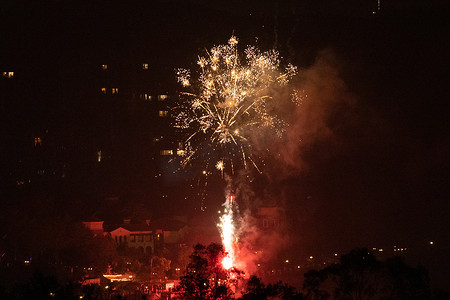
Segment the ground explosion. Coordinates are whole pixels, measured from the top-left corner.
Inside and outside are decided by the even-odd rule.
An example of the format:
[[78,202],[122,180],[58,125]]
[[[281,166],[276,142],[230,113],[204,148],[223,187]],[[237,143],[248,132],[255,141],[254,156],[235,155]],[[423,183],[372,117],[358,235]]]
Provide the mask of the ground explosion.
[[[273,50],[263,52],[254,46],[248,46],[242,55],[238,51],[238,39],[233,35],[226,45],[215,46],[203,56],[199,56],[197,63],[200,68],[198,79],[191,81],[191,71],[184,69],[177,69],[178,82],[186,89],[181,93],[180,104],[176,108],[175,127],[180,129],[187,133],[183,148],[181,165],[184,167],[191,164],[194,160],[200,160],[206,169],[214,167],[219,170],[222,176],[226,173],[232,175],[237,169],[244,168],[250,165],[260,172],[252,150],[252,135],[264,128],[272,129],[275,134],[281,135],[286,125],[282,119],[278,117],[273,108],[277,106],[278,97],[273,95],[274,88],[287,85],[288,81],[297,73],[297,68],[289,63],[281,72],[279,53]],[[231,270],[236,267],[238,259],[235,250],[237,239],[233,212],[237,211],[237,204],[231,195],[226,195],[226,201],[224,205],[224,213],[220,218],[219,228],[226,253],[223,264],[224,269]]]

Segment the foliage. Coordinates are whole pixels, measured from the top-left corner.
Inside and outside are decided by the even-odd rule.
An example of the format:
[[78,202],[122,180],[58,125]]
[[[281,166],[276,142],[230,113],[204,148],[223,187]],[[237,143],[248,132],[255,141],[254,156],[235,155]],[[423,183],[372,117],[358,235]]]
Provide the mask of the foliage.
[[151,258],[151,278],[154,280],[164,280],[166,276],[166,274],[169,270],[170,269],[171,261],[168,259],[163,257],[157,256],[155,256]]
[[347,254],[342,256],[338,263],[321,270],[313,270],[305,273],[305,278],[303,286],[306,293],[306,299],[318,300],[333,299],[351,300],[374,299],[431,299],[431,293],[429,287],[427,272],[421,267],[414,268],[407,265],[398,257],[386,260],[384,262],[377,260],[373,253],[366,249],[362,248],[353,250]]
[[225,254],[222,246],[214,243],[206,247],[204,245],[198,244],[194,246],[194,250],[190,257],[190,261],[187,266],[185,275],[181,277],[179,289],[180,293],[182,299],[189,299],[193,300],[204,299],[233,299],[233,293],[227,272],[227,271],[222,268],[221,261]]
[[247,284],[247,292],[239,299],[246,300],[263,300],[277,298],[275,299],[292,300],[299,300],[304,299],[302,294],[295,291],[295,288],[287,284],[284,284],[280,281],[274,284],[270,284],[266,285],[262,283],[261,279],[255,276],[251,276]]

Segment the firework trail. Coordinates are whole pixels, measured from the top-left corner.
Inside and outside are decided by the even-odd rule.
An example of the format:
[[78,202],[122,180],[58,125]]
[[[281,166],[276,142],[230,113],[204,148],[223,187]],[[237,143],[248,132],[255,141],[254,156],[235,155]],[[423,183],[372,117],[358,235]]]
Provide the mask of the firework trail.
[[233,196],[229,196],[231,197],[227,197],[226,201],[224,204],[225,209],[224,213],[220,218],[220,222],[218,225],[221,235],[222,241],[226,254],[222,262],[224,269],[228,270],[235,266],[235,229],[233,217]]
[[177,70],[178,81],[186,90],[181,93],[181,104],[176,108],[175,127],[188,133],[182,153],[182,167],[186,166],[194,160],[199,159],[206,162],[206,168],[214,167],[221,172],[223,178],[223,172],[234,174],[235,170],[250,165],[259,170],[252,153],[251,138],[251,133],[265,128],[271,128],[279,135],[284,129],[284,124],[282,120],[272,113],[271,109],[276,101],[269,92],[272,87],[286,85],[297,70],[293,65],[289,64],[283,72],[279,71],[280,62],[278,52],[274,50],[262,52],[254,46],[248,46],[245,50],[243,55],[238,53],[238,39],[232,35],[227,45],[215,46],[203,56],[199,57],[197,63],[200,68],[199,78],[192,83],[190,70],[182,69]]

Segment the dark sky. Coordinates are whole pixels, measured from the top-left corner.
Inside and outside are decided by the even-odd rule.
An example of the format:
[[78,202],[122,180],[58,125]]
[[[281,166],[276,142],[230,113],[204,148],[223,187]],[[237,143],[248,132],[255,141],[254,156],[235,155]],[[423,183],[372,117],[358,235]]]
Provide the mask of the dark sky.
[[[450,146],[448,118],[450,50],[450,6],[443,1],[382,1],[382,11],[375,15],[376,1],[152,1],[50,1],[40,4],[23,1],[8,1],[1,7],[0,52],[1,72],[17,66],[42,76],[31,76],[24,89],[30,90],[29,97],[11,112],[3,110],[2,115],[12,115],[11,120],[5,121],[2,133],[10,137],[23,126],[33,127],[33,118],[52,124],[62,124],[74,105],[63,102],[53,88],[63,78],[70,79],[78,64],[98,62],[106,57],[110,61],[151,56],[153,64],[169,72],[175,67],[192,67],[198,53],[215,44],[224,43],[234,31],[244,45],[257,43],[261,49],[276,47],[286,61],[292,62],[301,69],[294,84],[307,91],[310,100],[289,115],[291,126],[284,141],[273,146],[273,165],[268,167],[262,180],[266,188],[257,187],[259,200],[267,204],[275,198],[286,206],[287,210],[300,226],[298,238],[305,249],[342,248],[400,243],[418,245],[434,239],[448,248],[450,224],[449,188]],[[168,86],[173,84],[174,76],[158,79]]]

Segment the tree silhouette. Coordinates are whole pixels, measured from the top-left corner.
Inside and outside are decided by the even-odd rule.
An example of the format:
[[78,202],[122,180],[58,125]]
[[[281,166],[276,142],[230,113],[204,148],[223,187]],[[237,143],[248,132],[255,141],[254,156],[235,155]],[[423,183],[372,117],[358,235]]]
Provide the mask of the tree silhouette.
[[344,300],[381,299],[391,300],[410,299],[433,299],[429,287],[427,272],[421,267],[414,268],[405,264],[401,258],[397,257],[387,260],[383,262],[376,259],[372,252],[363,248],[358,248],[342,256],[339,263],[330,266],[321,270],[313,270],[306,273],[303,287],[306,292],[306,299],[317,300],[335,299]]
[[179,289],[180,293],[182,299],[200,300],[201,299],[220,299],[224,300],[233,298],[233,292],[227,271],[222,268],[221,261],[225,254],[222,246],[214,243],[206,247],[200,244],[195,245],[193,253],[190,256],[190,261],[187,266],[185,275],[181,277]]
[[261,279],[255,276],[251,276],[247,284],[247,292],[239,299],[246,300],[260,300],[275,299],[292,300],[296,299],[299,300],[304,299],[302,294],[296,292],[294,287],[284,284],[280,281],[275,284],[268,284],[267,286],[263,283],[262,283]]

